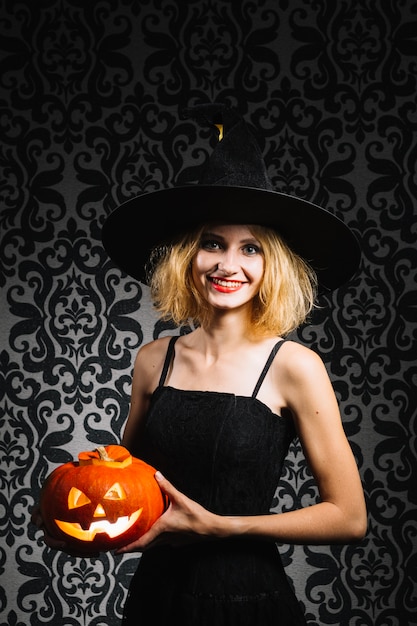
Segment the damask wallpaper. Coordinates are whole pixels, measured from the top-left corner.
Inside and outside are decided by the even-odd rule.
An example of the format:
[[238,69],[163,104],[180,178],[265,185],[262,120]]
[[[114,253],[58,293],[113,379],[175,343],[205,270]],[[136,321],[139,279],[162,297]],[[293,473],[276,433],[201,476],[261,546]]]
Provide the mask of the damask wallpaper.
[[[195,179],[213,146],[207,132],[179,115],[182,105],[217,101],[237,106],[256,133],[276,190],[295,194],[329,208],[349,224],[363,244],[361,274],[334,294],[323,296],[313,321],[294,337],[321,353],[334,383],[346,429],[360,469],[369,509],[368,533],[360,544],[347,546],[280,546],[288,572],[311,625],[370,626],[405,626],[417,623],[416,359],[417,175],[417,1],[394,0],[0,0],[0,227],[1,231],[0,394],[0,626],[111,626],[119,624],[125,594],[139,555],[116,557],[110,553],[95,559],[72,558],[46,548],[29,518],[45,476],[59,464],[96,445],[118,442],[127,416],[133,359],[140,344],[179,330],[156,320],[146,287],[124,276],[110,261],[101,244],[100,231],[105,218],[123,199]],[[298,444],[293,444],[273,509],[308,505],[318,495]],[[146,228],[146,215],[139,215],[137,229]]]

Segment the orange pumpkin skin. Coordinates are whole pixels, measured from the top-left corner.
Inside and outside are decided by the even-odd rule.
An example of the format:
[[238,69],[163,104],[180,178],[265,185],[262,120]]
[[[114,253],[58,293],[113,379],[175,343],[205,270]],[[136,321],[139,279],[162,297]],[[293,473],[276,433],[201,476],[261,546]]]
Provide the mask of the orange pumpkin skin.
[[111,445],[94,451],[80,452],[78,462],[68,462],[56,468],[47,478],[42,488],[40,499],[40,510],[46,530],[51,536],[65,542],[68,550],[78,553],[91,553],[116,549],[137,539],[146,532],[165,510],[166,500],[154,477],[156,469],[141,460],[131,456],[127,449],[121,446]]

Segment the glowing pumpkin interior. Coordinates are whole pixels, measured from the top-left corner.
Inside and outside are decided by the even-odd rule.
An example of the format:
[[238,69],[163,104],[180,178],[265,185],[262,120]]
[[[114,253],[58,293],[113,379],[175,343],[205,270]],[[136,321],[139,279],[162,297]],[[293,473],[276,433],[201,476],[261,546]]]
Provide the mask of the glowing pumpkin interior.
[[[93,541],[97,533],[106,533],[111,539],[124,533],[135,524],[142,512],[143,508],[138,509],[129,515],[118,517],[114,522],[107,519],[99,519],[108,516],[102,504],[98,503],[93,512],[93,520],[87,529],[83,529],[79,522],[71,522],[55,519],[55,523],[65,534],[83,541]],[[75,487],[71,487],[68,497],[68,510],[75,509],[82,506],[88,505],[92,502],[84,492]],[[103,500],[121,501],[127,498],[124,490],[120,483],[116,483],[103,495]]]

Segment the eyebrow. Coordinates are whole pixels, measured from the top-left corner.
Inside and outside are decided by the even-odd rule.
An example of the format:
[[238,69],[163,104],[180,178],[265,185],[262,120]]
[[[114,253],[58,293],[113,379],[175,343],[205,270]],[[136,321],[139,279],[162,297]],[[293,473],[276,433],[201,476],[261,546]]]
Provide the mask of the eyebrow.
[[[225,239],[226,238],[218,233],[210,231],[204,231],[201,235],[201,239],[206,238],[215,238],[224,241]],[[244,244],[251,243],[255,243],[259,246],[261,245],[258,239],[254,236],[250,236],[246,238],[239,241],[241,242],[239,243]]]

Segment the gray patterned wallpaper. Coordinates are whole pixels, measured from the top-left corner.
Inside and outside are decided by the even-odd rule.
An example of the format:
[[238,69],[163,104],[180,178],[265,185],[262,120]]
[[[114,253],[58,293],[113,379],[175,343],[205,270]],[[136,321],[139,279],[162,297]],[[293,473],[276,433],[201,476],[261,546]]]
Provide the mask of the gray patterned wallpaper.
[[[198,178],[198,170],[212,149],[205,130],[178,116],[179,106],[219,100],[237,106],[256,132],[276,190],[295,194],[327,207],[351,225],[363,244],[363,262],[359,277],[323,301],[311,324],[301,330],[296,338],[321,353],[335,386],[347,432],[360,468],[369,508],[369,530],[358,546],[281,546],[284,561],[311,625],[336,624],[342,626],[404,626],[417,623],[416,568],[416,433],[417,101],[417,3],[409,0],[322,1],[318,0],[141,0],[0,0],[0,290],[0,626],[111,626],[119,624],[123,601],[139,556],[102,555],[100,559],[76,559],[47,549],[29,519],[43,479],[54,467],[99,444],[118,442],[127,415],[132,366],[137,347],[154,337],[179,331],[155,319],[146,287],[132,281],[111,264],[100,243],[100,228],[107,214],[122,201],[134,195]],[[274,507],[307,505],[317,496],[298,444],[293,444]]]

